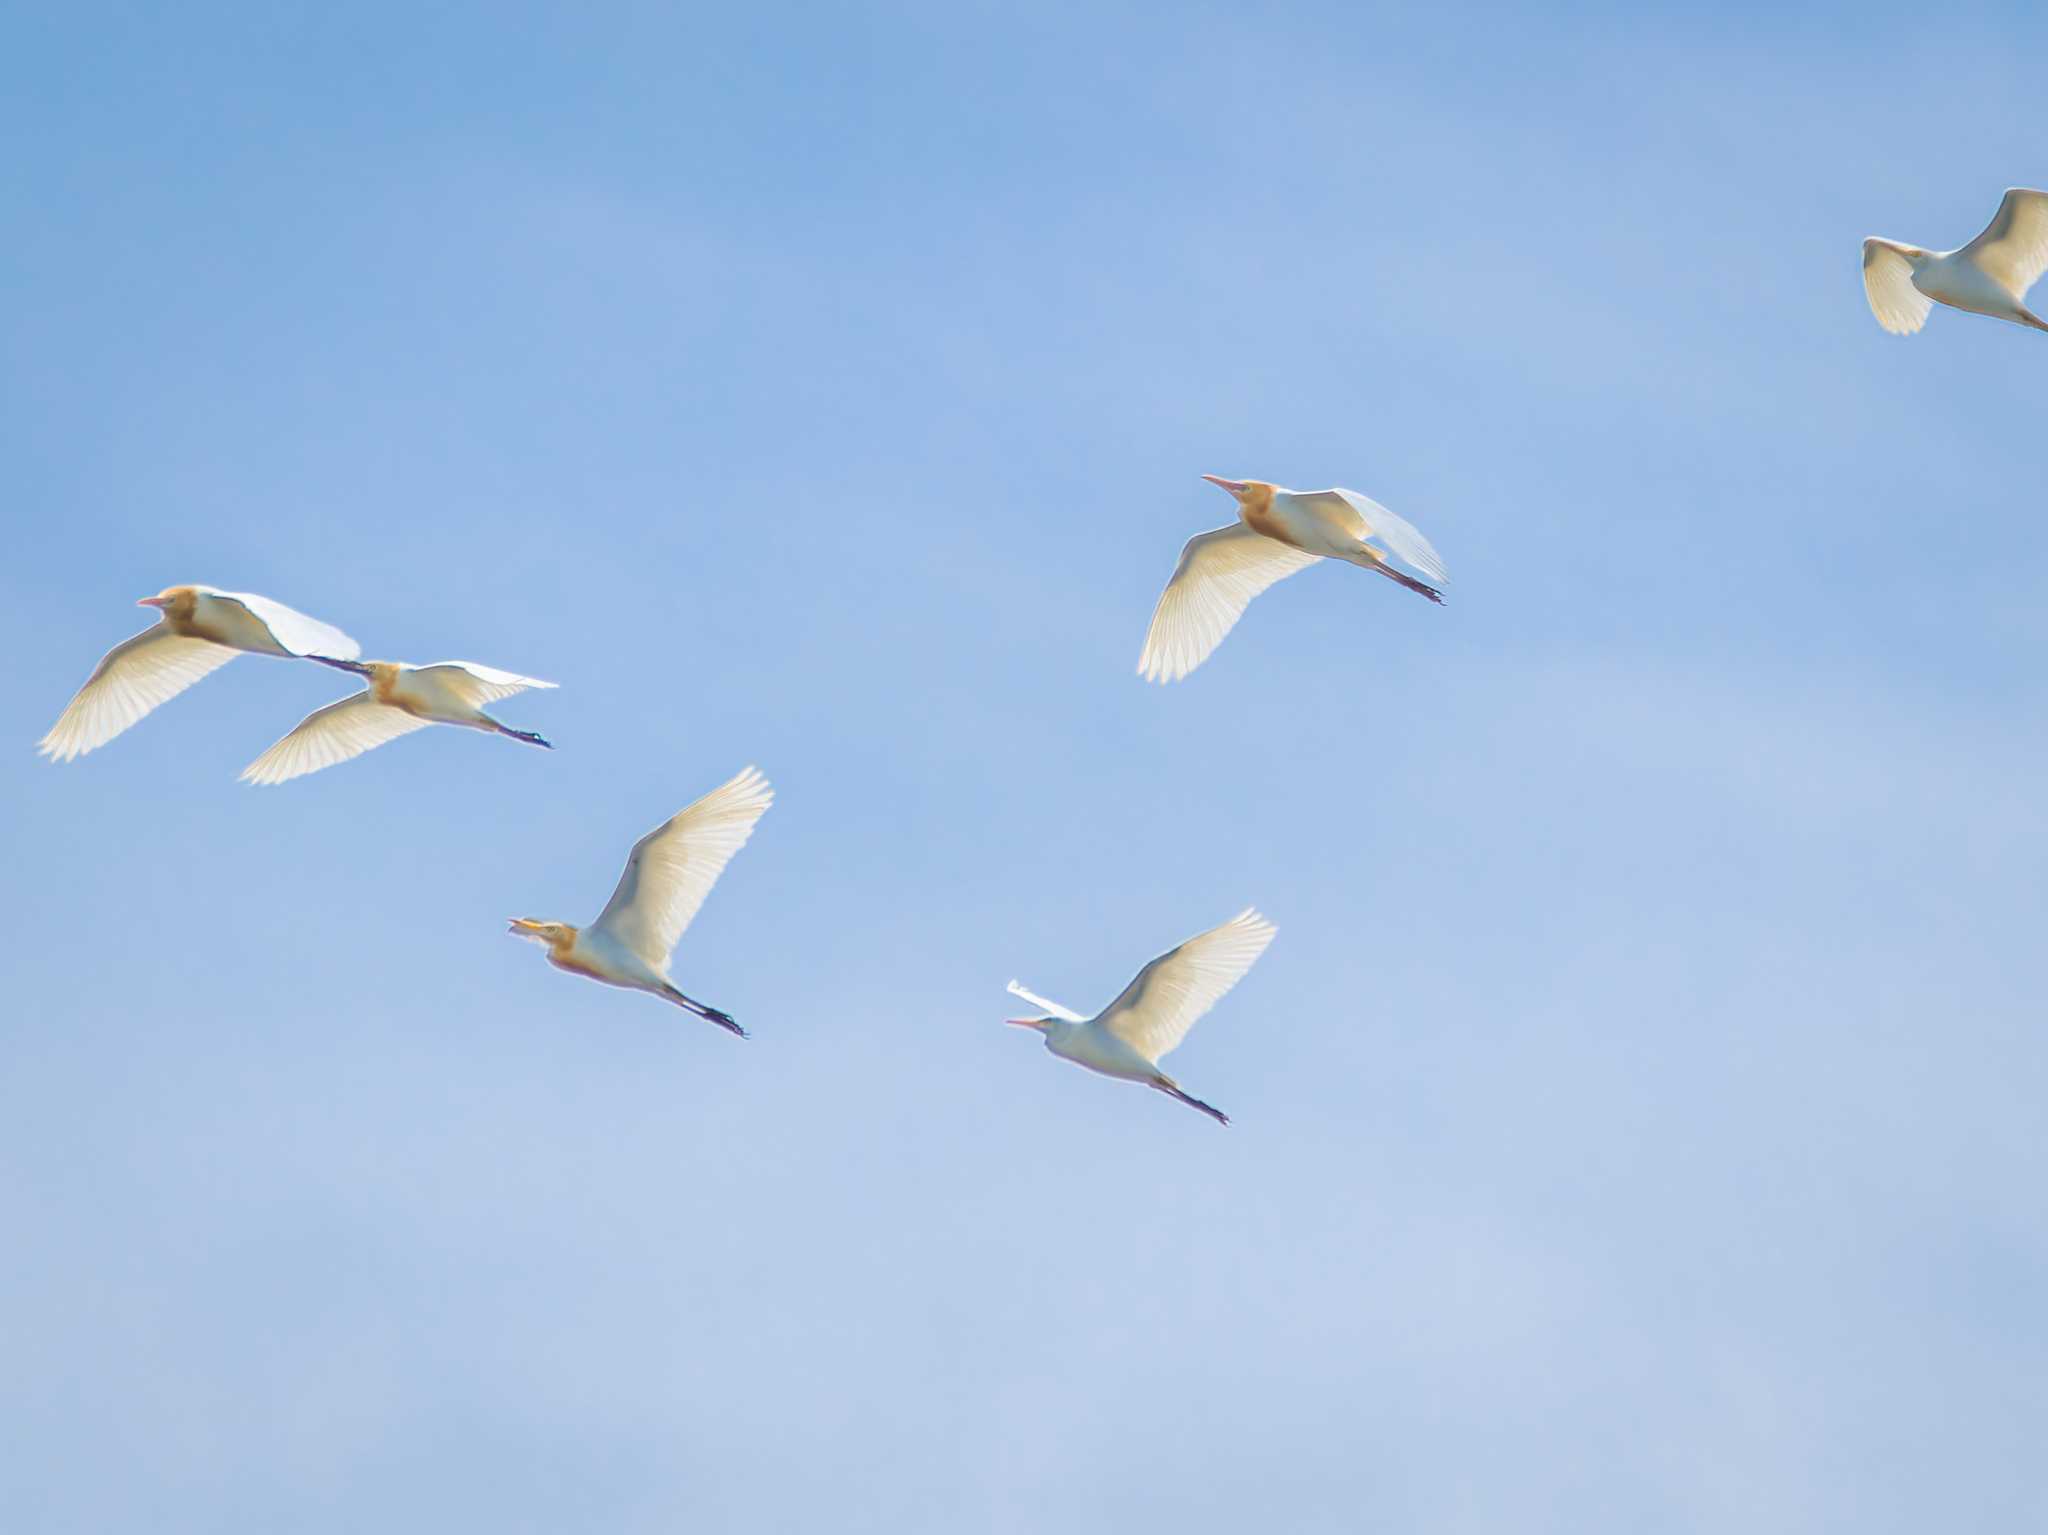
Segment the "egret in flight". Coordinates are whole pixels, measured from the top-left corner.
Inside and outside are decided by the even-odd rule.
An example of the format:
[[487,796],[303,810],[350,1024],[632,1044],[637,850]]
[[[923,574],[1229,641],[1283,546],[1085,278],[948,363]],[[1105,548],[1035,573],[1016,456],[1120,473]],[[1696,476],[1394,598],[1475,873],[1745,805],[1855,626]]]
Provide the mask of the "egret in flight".
[[504,725],[485,711],[484,705],[531,688],[552,689],[556,684],[465,661],[448,661],[419,666],[383,661],[364,662],[315,655],[316,661],[366,677],[366,690],[316,710],[243,770],[242,781],[272,786],[355,757],[404,735],[435,723],[475,728],[546,748],[552,744],[538,734]]
[[2048,331],[2048,325],[2023,304],[2026,292],[2048,267],[2048,192],[2023,188],[2007,190],[1990,224],[1968,244],[1954,251],[1939,252],[1876,237],[1863,241],[1863,277],[1869,306],[1882,328],[1897,335],[1920,331],[1934,302]]
[[114,647],[105,655],[38,746],[42,755],[67,762],[108,742],[159,706],[243,652],[286,657],[330,657],[350,660],[359,654],[358,644],[342,631],[265,597],[195,585],[177,585],[137,604],[158,609],[161,617],[154,626]]
[[[1205,474],[1203,478],[1230,493],[1238,503],[1239,522],[1191,537],[1157,603],[1137,669],[1146,679],[1162,683],[1180,680],[1206,660],[1237,622],[1252,599],[1276,582],[1323,558],[1339,559],[1370,569],[1439,604],[1443,600],[1435,584],[1448,578],[1437,551],[1416,528],[1367,497],[1343,488],[1302,492],[1259,481],[1235,481]],[[1420,572],[1421,581],[1394,567],[1389,556]]]
[[1230,921],[1193,938],[1148,963],[1108,1007],[1091,1019],[1035,994],[1013,979],[1007,989],[1044,1011],[1045,1016],[1007,1019],[1008,1023],[1041,1031],[1050,1053],[1112,1078],[1145,1084],[1227,1125],[1226,1114],[1189,1094],[1159,1068],[1158,1061],[1179,1045],[1191,1027],[1244,976],[1270,943],[1277,927],[1250,907]]
[[612,897],[595,922],[584,928],[533,919],[513,919],[509,931],[545,943],[553,966],[611,985],[654,993],[744,1038],[747,1034],[730,1015],[689,998],[669,981],[670,953],[733,855],[746,843],[757,821],[773,802],[773,791],[758,770],[750,766],[642,838],[634,847]]

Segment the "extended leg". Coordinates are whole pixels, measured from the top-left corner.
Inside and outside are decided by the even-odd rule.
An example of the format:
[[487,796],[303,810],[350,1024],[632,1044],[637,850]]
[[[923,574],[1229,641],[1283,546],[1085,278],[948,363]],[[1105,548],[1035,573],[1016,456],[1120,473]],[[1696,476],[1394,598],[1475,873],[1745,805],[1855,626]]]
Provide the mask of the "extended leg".
[[1228,1116],[1211,1105],[1188,1094],[1172,1081],[1163,1078],[1152,1082],[1152,1086],[1180,1102],[1209,1116],[1222,1125],[1228,1126],[1230,1122]]
[[1440,605],[1443,599],[1438,589],[1395,569],[1383,561],[1376,561],[1372,567],[1384,576]]
[[516,740],[547,749],[552,749],[552,744],[538,733],[514,728],[486,716],[489,724],[496,732]]
[[744,1029],[729,1015],[720,1010],[695,1001],[670,985],[665,988],[664,993],[668,998],[701,1018],[717,1024],[741,1038],[749,1037]]

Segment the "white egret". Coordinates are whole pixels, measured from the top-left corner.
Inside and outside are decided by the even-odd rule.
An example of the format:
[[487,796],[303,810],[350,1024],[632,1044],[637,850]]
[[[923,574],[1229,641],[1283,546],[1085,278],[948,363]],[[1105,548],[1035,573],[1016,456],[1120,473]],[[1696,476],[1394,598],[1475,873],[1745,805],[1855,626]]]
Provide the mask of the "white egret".
[[552,744],[536,733],[509,727],[485,712],[485,705],[531,688],[552,689],[556,684],[465,661],[448,661],[419,666],[383,661],[365,662],[318,656],[311,658],[367,678],[367,690],[314,711],[243,770],[242,782],[272,786],[350,759],[433,723],[477,728],[547,749]]
[[768,781],[751,765],[641,839],[634,847],[612,897],[595,922],[584,928],[533,919],[512,919],[509,931],[547,944],[549,962],[560,969],[614,986],[651,992],[743,1037],[747,1034],[730,1015],[685,996],[668,979],[671,952],[732,856],[746,843],[757,821],[774,801]]
[[2024,188],[2007,189],[1990,224],[1966,246],[1940,253],[1874,236],[1863,241],[1863,277],[1869,306],[1882,328],[1897,335],[1920,331],[1934,302],[2048,331],[2048,325],[2022,302],[2028,289],[2048,268],[2048,192]]
[[1366,567],[1439,604],[1443,599],[1436,587],[1393,568],[1389,556],[1415,569],[1430,582],[1443,582],[1448,574],[1438,553],[1416,528],[1367,497],[1343,488],[1302,492],[1259,481],[1236,481],[1203,475],[1237,499],[1240,521],[1190,538],[1157,604],[1137,669],[1146,679],[1163,683],[1180,680],[1206,660],[1237,622],[1252,599],[1276,582],[1325,557]]
[[1041,1031],[1048,1051],[1100,1074],[1147,1085],[1228,1125],[1226,1114],[1186,1092],[1156,1064],[1182,1041],[1189,1029],[1242,978],[1264,951],[1278,929],[1254,909],[1249,908],[1228,922],[1193,938],[1148,963],[1108,1007],[1091,1019],[1035,994],[1013,979],[1007,989],[1045,1011],[1046,1017],[1005,1019],[1008,1023]]
[[157,624],[108,651],[37,748],[53,760],[69,761],[106,743],[159,706],[241,653],[291,657],[355,658],[358,644],[342,631],[265,597],[190,584],[173,586],[137,604],[160,610]]

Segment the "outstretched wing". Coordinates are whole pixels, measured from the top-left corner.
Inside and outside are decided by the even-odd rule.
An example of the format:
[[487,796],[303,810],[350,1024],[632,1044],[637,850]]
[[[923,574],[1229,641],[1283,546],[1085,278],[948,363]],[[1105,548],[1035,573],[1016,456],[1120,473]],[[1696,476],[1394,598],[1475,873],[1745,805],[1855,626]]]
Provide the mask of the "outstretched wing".
[[1324,491],[1293,493],[1298,500],[1305,501],[1334,498],[1365,523],[1365,536],[1377,540],[1394,556],[1415,570],[1431,583],[1441,585],[1448,581],[1448,572],[1441,557],[1425,536],[1411,524],[1372,499],[1354,491],[1339,487]]
[[298,656],[319,655],[342,659],[357,659],[361,649],[355,640],[339,629],[266,597],[199,586],[198,590],[216,599],[238,603],[267,628],[279,645]]
[[2007,190],[1990,225],[1960,252],[2007,288],[2015,299],[2022,299],[2030,286],[2048,269],[2048,193],[2022,187]]
[[1023,986],[1019,981],[1012,979],[1006,988],[1010,993],[1026,1000],[1049,1015],[1069,1022],[1080,1023],[1088,1021],[1079,1014],[1051,1000],[1036,994]]
[[111,649],[102,659],[38,746],[39,753],[58,761],[69,761],[106,743],[158,707],[239,654],[237,650],[175,633],[161,622]]
[[1279,580],[1314,563],[1317,557],[1236,524],[1194,536],[1186,544],[1173,574],[1158,600],[1137,669],[1148,680],[1164,683],[1180,680],[1202,663],[1232,629],[1252,599]]
[[613,896],[592,927],[607,931],[650,965],[663,970],[674,947],[733,855],[746,843],[757,821],[773,802],[773,790],[758,770],[750,766],[643,838],[635,846]]
[[1277,927],[1250,907],[1229,922],[1193,938],[1149,963],[1101,1016],[1101,1025],[1155,1063],[1180,1043],[1192,1025],[1242,978],[1270,943]]
[[413,668],[414,672],[427,676],[473,707],[478,708],[528,689],[554,689],[557,684],[516,674],[468,661],[446,661]]
[[378,703],[367,690],[314,711],[242,771],[241,781],[259,785],[276,785],[348,760],[432,723],[394,707]]
[[1885,330],[1894,334],[1910,334],[1922,329],[1933,301],[1914,286],[1911,280],[1912,268],[1906,257],[1891,243],[1872,236],[1863,242],[1863,274],[1867,300],[1874,316]]

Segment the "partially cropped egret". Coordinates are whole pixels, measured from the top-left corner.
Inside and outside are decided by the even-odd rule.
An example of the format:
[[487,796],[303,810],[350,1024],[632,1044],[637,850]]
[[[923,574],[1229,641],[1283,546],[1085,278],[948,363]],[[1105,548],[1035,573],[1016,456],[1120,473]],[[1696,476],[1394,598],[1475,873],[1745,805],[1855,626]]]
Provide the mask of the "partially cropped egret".
[[1007,989],[1045,1011],[1045,1017],[1007,1019],[1008,1023],[1041,1031],[1049,1052],[1103,1075],[1147,1085],[1228,1125],[1225,1113],[1183,1091],[1157,1064],[1246,973],[1269,945],[1277,927],[1250,907],[1230,921],[1193,938],[1148,963],[1108,1007],[1091,1019],[1035,994],[1013,979]]
[[342,631],[265,597],[195,585],[177,585],[138,602],[161,612],[157,624],[109,650],[39,744],[39,752],[57,761],[69,761],[106,743],[161,705],[242,652],[296,658],[320,656],[349,659],[359,654],[358,644]]
[[744,1038],[747,1034],[730,1015],[685,996],[668,978],[671,952],[731,858],[746,843],[757,821],[772,803],[774,794],[766,779],[751,765],[641,839],[634,847],[613,896],[595,922],[585,928],[534,919],[513,919],[509,931],[547,944],[549,962],[560,969],[615,986],[654,993]]
[[1869,306],[1882,328],[1897,335],[1920,331],[1934,302],[2048,331],[2048,325],[2022,302],[2028,289],[2048,268],[2048,192],[2024,188],[2007,189],[1991,224],[1966,246],[1943,253],[1872,236],[1863,242],[1863,277]]
[[1203,478],[1232,494],[1238,504],[1239,522],[1190,538],[1157,604],[1137,668],[1142,677],[1162,683],[1180,680],[1206,660],[1237,622],[1252,599],[1276,582],[1325,557],[1342,560],[1370,569],[1439,604],[1443,599],[1436,587],[1393,568],[1389,556],[1415,569],[1430,582],[1443,582],[1448,576],[1439,554],[1416,528],[1367,497],[1343,488],[1302,492],[1259,481],[1235,481],[1205,474]]
[[272,786],[350,759],[409,733],[435,723],[475,728],[546,748],[552,744],[536,733],[507,726],[484,711],[487,704],[529,689],[553,689],[556,684],[465,661],[448,661],[419,666],[383,661],[365,662],[320,656],[311,658],[367,678],[367,690],[316,710],[243,770],[242,781]]

